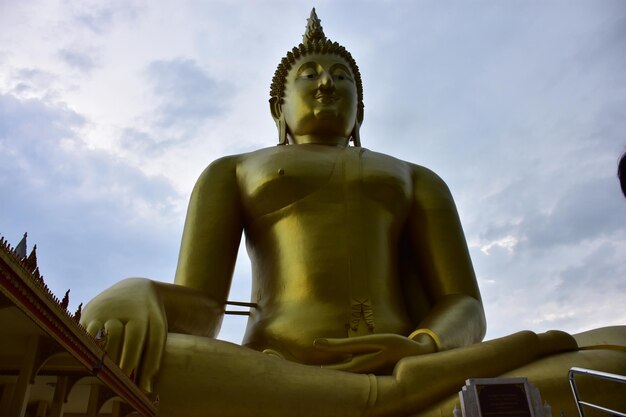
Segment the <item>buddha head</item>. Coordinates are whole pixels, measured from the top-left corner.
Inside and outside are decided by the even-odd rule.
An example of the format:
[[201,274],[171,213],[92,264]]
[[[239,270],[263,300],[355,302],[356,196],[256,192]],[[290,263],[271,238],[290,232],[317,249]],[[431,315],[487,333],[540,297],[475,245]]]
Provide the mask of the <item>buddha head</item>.
[[351,55],[343,46],[326,38],[319,20],[313,8],[302,42],[292,49],[280,62],[273,78],[270,93],[270,110],[279,130],[279,145],[285,145],[292,142],[295,137],[310,135],[344,138],[347,145],[348,139],[356,146],[360,146],[359,130],[364,114],[362,83],[358,67]]

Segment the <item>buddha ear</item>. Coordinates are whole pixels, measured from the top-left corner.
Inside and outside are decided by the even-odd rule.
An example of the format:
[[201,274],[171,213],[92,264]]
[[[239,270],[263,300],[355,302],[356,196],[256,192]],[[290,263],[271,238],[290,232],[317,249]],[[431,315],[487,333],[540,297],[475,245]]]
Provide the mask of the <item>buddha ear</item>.
[[364,118],[364,108],[363,104],[359,104],[357,107],[357,122],[360,126],[363,122]]
[[360,134],[360,125],[362,124],[364,116],[364,108],[361,104],[357,108],[357,119],[355,125],[351,134],[351,139],[355,147],[361,147]]
[[276,122],[280,119],[282,112],[282,104],[280,103],[280,99],[276,97],[271,97],[269,101],[270,105],[270,110],[273,118]]
[[270,100],[270,110],[273,118],[276,124],[278,131],[279,141],[278,145],[284,145],[288,144],[287,133],[287,128],[283,113],[282,112],[282,106],[279,99],[273,96]]

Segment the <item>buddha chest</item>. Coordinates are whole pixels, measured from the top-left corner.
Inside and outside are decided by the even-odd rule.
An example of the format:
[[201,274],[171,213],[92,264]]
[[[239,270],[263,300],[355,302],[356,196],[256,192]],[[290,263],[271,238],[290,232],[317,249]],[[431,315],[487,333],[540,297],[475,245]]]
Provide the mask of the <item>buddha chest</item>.
[[344,149],[317,145],[290,145],[265,149],[249,154],[238,168],[237,174],[244,199],[243,203],[250,220],[281,210],[300,202],[317,210],[339,210],[343,207],[350,207],[354,210],[360,207],[376,208],[399,215],[405,213],[410,203],[412,188],[410,169],[407,164],[397,159],[362,148],[349,147]]

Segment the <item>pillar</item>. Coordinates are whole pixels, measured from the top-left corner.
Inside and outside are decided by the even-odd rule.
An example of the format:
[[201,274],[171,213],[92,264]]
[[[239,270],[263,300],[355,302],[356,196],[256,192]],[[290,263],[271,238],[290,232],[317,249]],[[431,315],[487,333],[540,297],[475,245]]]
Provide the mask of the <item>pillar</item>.
[[62,417],[64,405],[69,383],[69,378],[66,376],[58,376],[57,380],[50,412],[49,417]]
[[100,402],[101,386],[98,382],[91,385],[90,395],[89,398],[87,411],[84,417],[97,417],[100,406]]
[[2,391],[0,397],[0,416],[8,415],[9,409],[11,402],[13,390],[15,384],[11,383],[7,383],[2,386]]
[[24,417],[31,385],[30,382],[34,374],[36,367],[36,362],[38,350],[38,337],[32,337],[28,342],[26,348],[18,378],[15,384],[11,401],[7,415],[7,417]]

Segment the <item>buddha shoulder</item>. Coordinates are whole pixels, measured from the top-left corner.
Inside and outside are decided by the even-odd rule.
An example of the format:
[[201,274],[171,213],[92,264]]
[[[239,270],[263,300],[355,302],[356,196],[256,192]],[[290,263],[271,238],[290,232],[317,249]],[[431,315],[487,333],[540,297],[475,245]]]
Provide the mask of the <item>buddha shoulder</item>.
[[[426,205],[433,204],[440,205],[442,200],[452,200],[448,187],[439,176],[427,168],[363,148],[352,148],[341,149],[324,146],[291,145],[270,147],[248,153],[223,157],[216,160],[207,167],[198,180],[194,189],[194,193],[205,194],[209,192],[239,193],[248,200],[257,202],[266,198],[275,199],[274,203],[289,203],[283,199],[293,200],[300,198],[322,187],[332,186],[339,177],[344,181],[351,177],[366,185],[372,195],[380,194],[389,197],[410,196]],[[350,175],[350,171],[358,175]]]
[[454,204],[452,195],[447,185],[440,176],[428,168],[418,165],[409,163],[411,168],[412,176],[414,199],[422,208],[437,207],[442,205]]
[[195,184],[193,191],[194,194],[202,194],[213,189],[222,188],[225,186],[236,186],[237,178],[237,168],[244,155],[245,154],[222,157],[214,161],[207,166],[201,174]]

